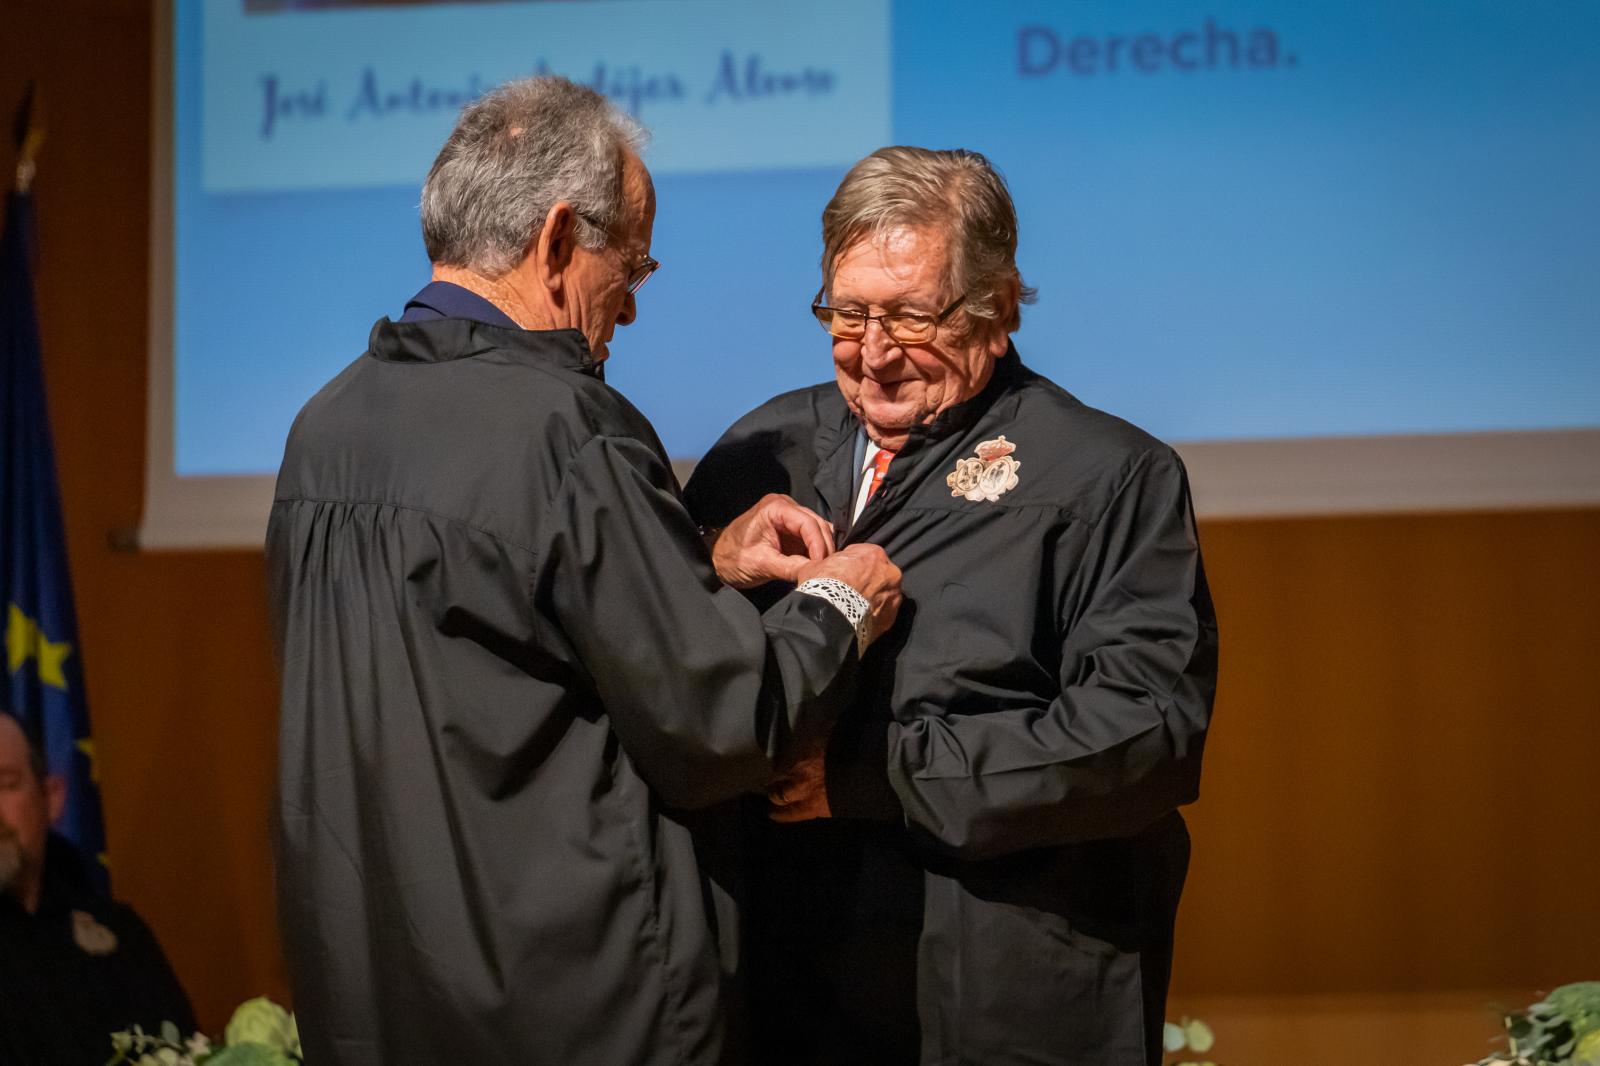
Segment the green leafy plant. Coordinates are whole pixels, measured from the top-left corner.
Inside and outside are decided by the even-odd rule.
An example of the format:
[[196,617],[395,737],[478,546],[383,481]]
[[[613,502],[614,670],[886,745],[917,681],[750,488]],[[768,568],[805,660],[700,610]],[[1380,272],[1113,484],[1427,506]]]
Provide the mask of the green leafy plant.
[[159,1033],[145,1033],[140,1026],[110,1035],[114,1053],[106,1065],[131,1064],[135,1066],[298,1066],[303,1060],[297,1027],[293,1015],[264,996],[247,1001],[236,1009],[219,1044],[202,1034],[182,1035],[174,1023],[164,1022]]
[[1545,999],[1522,1010],[1507,1012],[1503,1018],[1508,1049],[1480,1060],[1474,1066],[1600,1066],[1600,980],[1565,985],[1552,990]]

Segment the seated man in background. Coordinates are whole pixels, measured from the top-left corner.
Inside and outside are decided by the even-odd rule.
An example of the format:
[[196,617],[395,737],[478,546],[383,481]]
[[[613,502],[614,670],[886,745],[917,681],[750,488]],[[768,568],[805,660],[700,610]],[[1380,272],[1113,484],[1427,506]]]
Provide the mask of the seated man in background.
[[158,1032],[162,1021],[172,1021],[187,1035],[196,1027],[189,1002],[151,931],[129,907],[103,897],[91,887],[81,858],[69,842],[48,830],[63,805],[61,780],[46,775],[43,759],[14,717],[0,713],[0,1064],[92,1064],[105,1062],[111,1055],[110,1033],[137,1025]]
[[715,527],[770,492],[788,493],[833,522],[841,545],[880,544],[903,570],[904,608],[897,628],[865,655],[857,699],[816,752],[771,793],[776,826],[758,819],[748,858],[747,941],[753,984],[755,1062],[1138,1066],[1157,1063],[1176,911],[1190,843],[1177,807],[1194,800],[1215,684],[1217,638],[1184,470],[1173,450],[1131,425],[1087,406],[1025,366],[1010,339],[1028,292],[1016,267],[1017,217],[1002,177],[976,152],[883,148],[852,168],[823,214],[822,288],[812,310],[831,338],[836,381],[777,397],[736,423],[700,464],[685,494],[698,522]]

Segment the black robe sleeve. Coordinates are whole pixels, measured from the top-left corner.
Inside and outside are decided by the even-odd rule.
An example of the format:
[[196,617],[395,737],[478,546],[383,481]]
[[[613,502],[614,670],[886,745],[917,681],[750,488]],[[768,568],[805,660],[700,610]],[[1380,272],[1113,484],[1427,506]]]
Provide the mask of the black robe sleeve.
[[1185,476],[1177,457],[1162,449],[1142,456],[1091,530],[1081,555],[1063,569],[1058,598],[1064,633],[1059,695],[1047,703],[975,715],[924,716],[889,726],[888,774],[911,826],[961,857],[983,858],[1034,847],[1135,833],[1197,794],[1201,753],[1215,687],[1217,638]]
[[856,654],[853,630],[837,608],[816,597],[791,592],[761,615],[739,592],[721,586],[695,525],[679,498],[672,474],[655,450],[634,438],[597,436],[580,449],[564,476],[553,508],[548,541],[539,548],[535,595],[548,647],[568,644],[597,692],[624,750],[648,783],[673,807],[702,807],[767,784],[797,731],[810,731],[813,720],[835,715],[849,697]]

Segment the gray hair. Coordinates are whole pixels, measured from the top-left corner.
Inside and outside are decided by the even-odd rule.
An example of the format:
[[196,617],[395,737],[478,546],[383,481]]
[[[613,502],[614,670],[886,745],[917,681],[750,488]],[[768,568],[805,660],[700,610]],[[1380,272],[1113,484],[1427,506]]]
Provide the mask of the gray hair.
[[976,318],[993,320],[1008,333],[1020,327],[1020,307],[1010,306],[1001,322],[1001,297],[1015,286],[1020,304],[1034,302],[1037,290],[1023,285],[1015,258],[1018,236],[1016,212],[1004,178],[981,153],[964,149],[938,150],[894,145],[874,152],[851,167],[823,212],[823,287],[831,292],[835,267],[841,255],[860,239],[875,237],[901,227],[933,227],[945,234],[951,251],[944,267],[946,282],[955,293],[966,293],[965,312]]
[[570,204],[579,217],[577,239],[584,248],[601,249],[620,217],[622,164],[626,151],[640,151],[647,137],[644,128],[593,90],[562,77],[544,76],[512,81],[494,89],[465,108],[424,181],[420,207],[423,237],[431,263],[462,267],[489,278],[501,277],[520,263],[552,207],[561,200]]

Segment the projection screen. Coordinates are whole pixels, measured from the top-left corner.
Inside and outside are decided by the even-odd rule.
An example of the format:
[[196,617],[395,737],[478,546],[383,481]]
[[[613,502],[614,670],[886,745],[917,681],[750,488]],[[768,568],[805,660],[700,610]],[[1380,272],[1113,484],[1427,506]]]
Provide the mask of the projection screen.
[[739,415],[775,393],[830,378],[829,343],[806,311],[819,282],[820,211],[849,164],[884,143],[979,149],[1006,174],[1019,208],[1023,278],[1041,293],[1014,339],[1026,362],[1076,394],[1176,444],[1189,467],[1200,514],[1209,517],[1596,505],[1600,491],[1600,6],[1578,0],[1306,4],[1286,0],[960,3],[950,0],[439,2],[168,0],[157,7],[148,473],[142,547],[257,547],[286,433],[298,407],[361,351],[373,321],[395,316],[430,274],[415,215],[420,182],[462,104],[507,78],[550,71],[590,84],[648,125],[659,206],[653,253],[665,266],[640,294],[638,322],[617,334],[607,379],[646,413],[685,468]]

